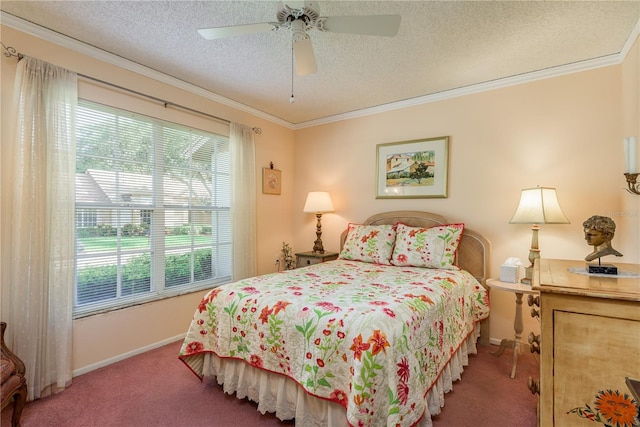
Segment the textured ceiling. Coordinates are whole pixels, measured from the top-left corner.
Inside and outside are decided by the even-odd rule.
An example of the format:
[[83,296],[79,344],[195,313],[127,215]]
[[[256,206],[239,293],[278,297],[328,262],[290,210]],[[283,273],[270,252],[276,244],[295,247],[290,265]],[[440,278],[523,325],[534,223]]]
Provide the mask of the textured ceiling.
[[319,1],[321,16],[400,14],[401,20],[399,34],[393,38],[318,32],[314,29],[310,33],[318,67],[317,74],[292,77],[296,103],[289,103],[292,86],[291,36],[287,30],[207,41],[196,32],[200,28],[275,21],[279,2],[269,1],[1,1],[2,11],[225,97],[294,125],[504,78],[619,54],[640,22],[640,1],[473,1]]

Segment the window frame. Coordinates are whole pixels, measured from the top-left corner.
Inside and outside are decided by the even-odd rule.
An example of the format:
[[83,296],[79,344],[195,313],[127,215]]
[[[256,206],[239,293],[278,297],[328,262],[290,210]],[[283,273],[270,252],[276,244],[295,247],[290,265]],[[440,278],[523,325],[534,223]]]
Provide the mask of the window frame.
[[[149,238],[155,242],[151,248],[140,250],[140,253],[149,253],[151,258],[150,283],[149,291],[142,294],[127,296],[119,295],[122,285],[119,271],[117,282],[117,297],[100,302],[78,305],[78,270],[75,275],[73,309],[73,317],[78,318],[120,309],[211,288],[231,281],[232,252],[230,236],[230,196],[227,206],[199,205],[189,202],[188,206],[179,206],[167,205],[163,199],[163,194],[157,193],[156,182],[154,182],[152,200],[148,203],[141,203],[125,199],[123,194],[123,200],[119,203],[97,204],[75,203],[76,219],[76,242],[80,243],[77,235],[78,227],[78,213],[82,214],[83,221],[90,210],[97,212],[94,217],[99,224],[98,213],[101,209],[107,209],[113,212],[122,212],[131,211],[132,217],[136,214],[141,225],[143,221],[143,213],[152,223],[156,222],[158,226],[149,228]],[[169,252],[164,246],[164,237],[166,224],[165,213],[173,208],[186,212],[193,230],[192,212],[207,212],[211,217],[226,212],[228,218],[224,232],[229,234],[228,242],[195,245],[192,238],[187,252],[190,256],[191,277],[188,283],[169,286],[165,283],[164,270]],[[93,100],[79,98],[79,108],[92,106],[148,120],[154,128],[158,126],[180,132],[188,129],[199,135],[206,134],[211,138],[229,148],[229,136],[192,126],[143,113],[134,112]],[[211,249],[213,259],[214,247],[221,246],[227,247],[229,272],[221,276],[215,276],[202,280],[194,281],[194,256],[199,247]],[[153,142],[153,160],[152,173],[157,180],[158,167],[156,163],[162,155],[162,150],[157,150],[165,141],[161,138]],[[74,261],[77,268],[79,260],[98,257],[100,255],[83,253],[83,245],[78,244]],[[121,237],[123,223],[118,222],[117,237]],[[230,171],[227,170],[227,191],[230,191]],[[115,256],[121,256],[121,249],[117,247]],[[127,256],[137,252],[128,251]],[[231,161],[227,158],[228,168]],[[216,263],[214,268],[220,266]],[[213,228],[214,224],[208,224]]]

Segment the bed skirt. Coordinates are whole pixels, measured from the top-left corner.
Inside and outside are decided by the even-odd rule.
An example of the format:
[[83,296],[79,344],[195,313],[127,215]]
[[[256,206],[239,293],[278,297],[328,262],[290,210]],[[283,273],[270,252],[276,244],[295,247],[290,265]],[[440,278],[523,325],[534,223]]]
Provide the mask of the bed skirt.
[[[241,399],[245,398],[258,403],[258,409],[262,414],[273,413],[281,420],[295,419],[296,425],[326,427],[348,427],[345,408],[333,402],[318,398],[307,393],[294,381],[282,375],[255,368],[243,361],[232,359],[222,359],[211,353],[205,353],[203,372],[205,377],[215,376],[218,383],[222,385],[225,393],[234,394]],[[477,353],[476,342],[480,334],[480,325],[476,324],[475,329],[461,345],[426,396],[428,409],[417,426],[428,427],[432,425],[431,417],[440,413],[441,409],[444,405],[444,395],[452,389],[453,382],[460,380],[463,368],[468,365],[468,355]]]

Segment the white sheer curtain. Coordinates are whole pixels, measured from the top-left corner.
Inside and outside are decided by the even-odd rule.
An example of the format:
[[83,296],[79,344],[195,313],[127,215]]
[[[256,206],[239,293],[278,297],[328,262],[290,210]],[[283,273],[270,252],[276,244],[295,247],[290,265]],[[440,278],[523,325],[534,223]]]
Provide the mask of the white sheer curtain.
[[3,268],[11,269],[9,275],[3,275],[3,280],[10,277],[10,283],[3,285],[3,300],[11,304],[3,304],[3,315],[12,331],[12,349],[25,361],[29,400],[40,398],[62,389],[71,384],[72,342],[72,317],[74,272],[75,114],[77,102],[77,74],[34,58],[25,57],[19,62],[16,75],[15,102],[17,121],[13,140],[13,181],[6,184],[12,200],[10,230],[3,230],[3,235],[11,239],[10,254],[3,254]]
[[256,262],[256,183],[254,138],[252,128],[231,122],[230,129],[231,185],[231,230],[233,250],[233,263],[232,280],[238,280],[257,275]]

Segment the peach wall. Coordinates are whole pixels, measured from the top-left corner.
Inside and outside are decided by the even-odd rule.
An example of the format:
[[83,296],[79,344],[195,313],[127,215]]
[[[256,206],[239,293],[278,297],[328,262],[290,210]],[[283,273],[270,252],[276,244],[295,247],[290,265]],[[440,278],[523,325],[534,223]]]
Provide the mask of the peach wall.
[[[339,233],[350,221],[358,222],[377,212],[404,209],[433,211],[485,234],[492,243],[491,276],[499,276],[499,266],[507,257],[515,256],[526,262],[531,240],[530,226],[509,224],[522,188],[541,186],[556,187],[560,203],[571,225],[541,225],[539,238],[542,256],[549,258],[582,259],[592,250],[584,241],[582,222],[593,214],[615,216],[618,223],[623,199],[629,197],[622,189],[621,66],[602,68],[518,85],[296,131],[295,149],[296,177],[294,208],[300,211],[307,191],[329,190],[335,203],[335,213],[323,215],[324,249],[337,250]],[[376,144],[439,136],[450,136],[449,167],[449,196],[445,199],[375,199]],[[492,290],[491,337],[497,339],[513,335],[514,294]],[[312,245],[314,234],[314,215],[295,215],[295,249],[305,249]],[[621,224],[613,246],[626,247],[638,243]],[[538,329],[538,323],[526,316],[525,332]],[[630,253],[619,262],[638,262],[637,251]],[[637,208],[629,208],[629,216],[638,215]]]
[[177,297],[164,299],[159,301],[73,320],[73,338],[72,369],[75,376],[142,352],[183,338],[192,318],[194,311],[201,299],[203,292],[196,292]]

